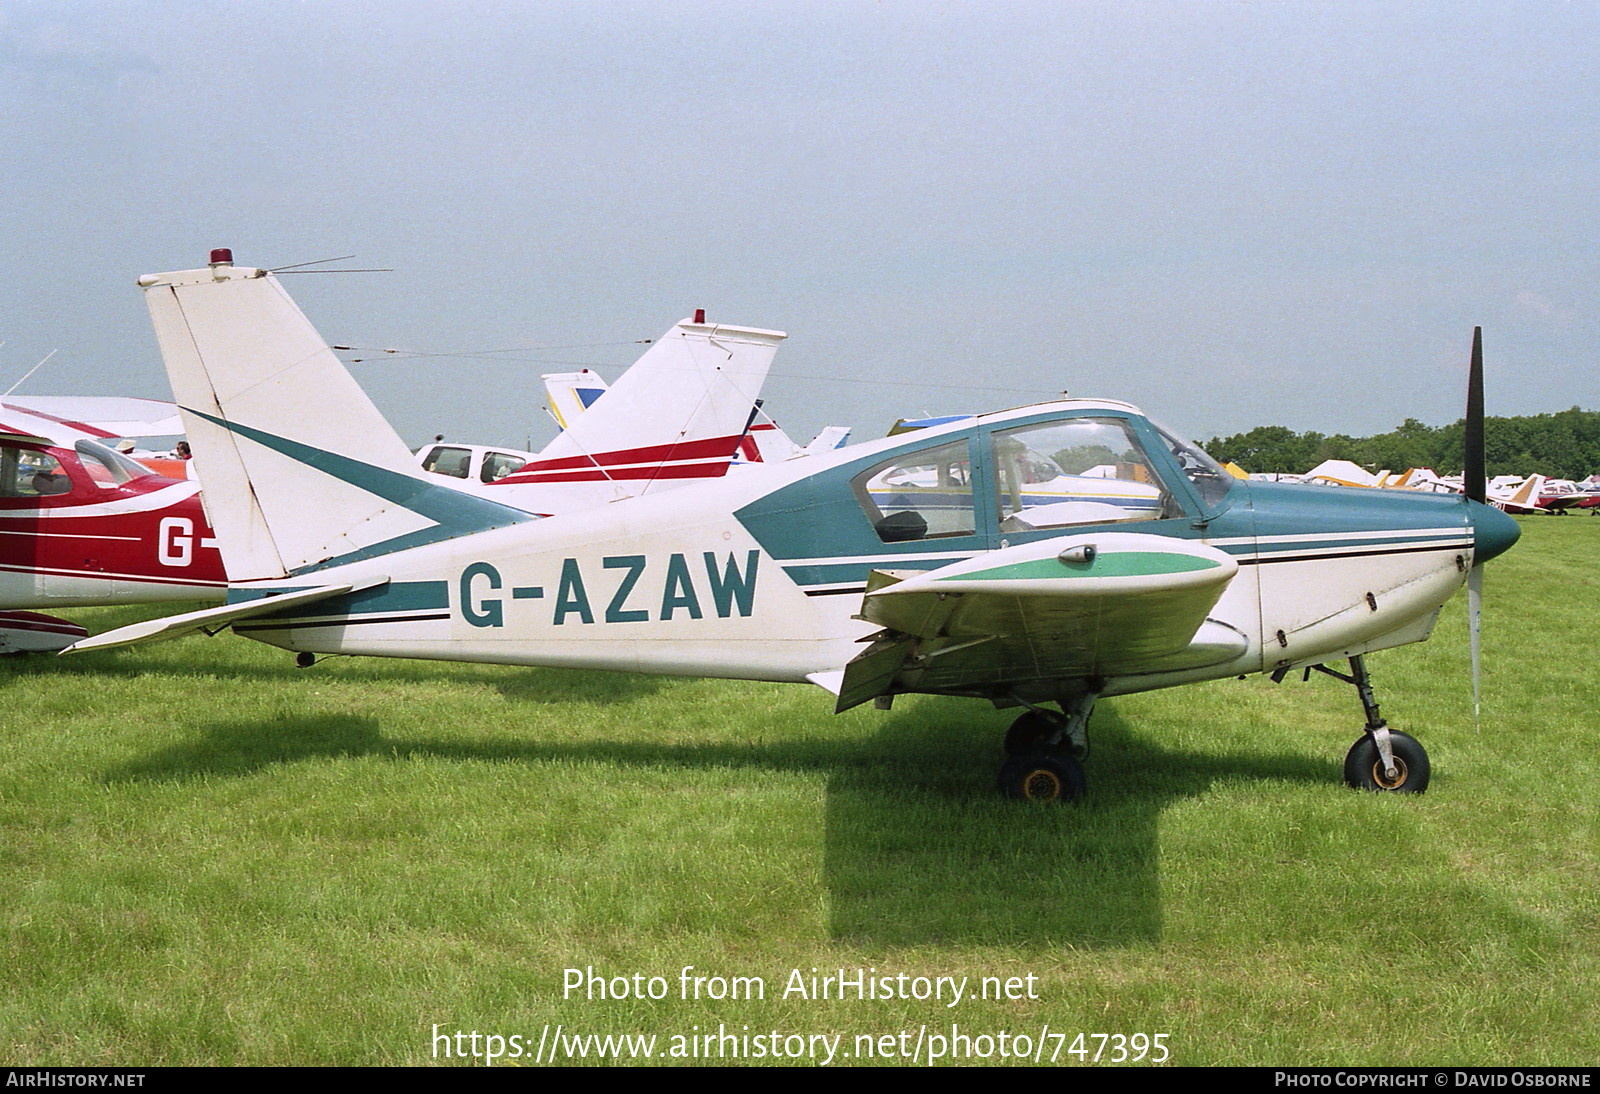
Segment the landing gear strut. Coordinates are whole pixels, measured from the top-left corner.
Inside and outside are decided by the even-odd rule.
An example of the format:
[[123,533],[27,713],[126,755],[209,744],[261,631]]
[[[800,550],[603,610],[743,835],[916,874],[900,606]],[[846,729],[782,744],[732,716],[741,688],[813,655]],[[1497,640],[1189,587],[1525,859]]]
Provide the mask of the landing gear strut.
[[1081,763],[1088,753],[1086,725],[1097,698],[1097,693],[1087,693],[1061,700],[1061,713],[1028,704],[1029,709],[1015,720],[1007,732],[1004,744],[1007,757],[998,774],[998,789],[1004,796],[1021,800],[1062,803],[1075,800],[1084,794],[1086,782]]
[[1361,699],[1366,717],[1365,733],[1349,750],[1344,765],[1344,779],[1351,788],[1392,792],[1421,793],[1427,788],[1431,774],[1431,767],[1424,747],[1408,734],[1391,730],[1381,717],[1362,655],[1350,657],[1350,674],[1341,673],[1322,665],[1311,666],[1318,671],[1354,685]]

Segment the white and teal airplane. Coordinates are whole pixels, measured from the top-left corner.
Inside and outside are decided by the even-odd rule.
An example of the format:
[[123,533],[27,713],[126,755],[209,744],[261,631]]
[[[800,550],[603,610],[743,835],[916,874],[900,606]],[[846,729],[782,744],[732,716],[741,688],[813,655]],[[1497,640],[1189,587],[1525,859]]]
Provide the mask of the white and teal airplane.
[[[1344,766],[1351,786],[1418,792],[1429,782],[1428,756],[1415,740],[1384,725],[1367,680],[1365,654],[1426,638],[1441,607],[1479,564],[1511,547],[1519,528],[1503,513],[1466,497],[1244,483],[1127,403],[1076,398],[982,415],[654,494],[544,517],[432,483],[270,272],[226,263],[140,278],[188,435],[207,481],[207,503],[229,577],[228,605],[128,627],[75,644],[79,651],[221,627],[301,654],[354,654],[815,683],[837,694],[837,711],[911,692],[969,697],[1024,710],[1007,735],[1000,790],[1021,799],[1068,800],[1082,793],[1087,721],[1097,699],[1223,677],[1316,668],[1356,685],[1368,719]],[[1325,667],[1347,659],[1349,674]]]

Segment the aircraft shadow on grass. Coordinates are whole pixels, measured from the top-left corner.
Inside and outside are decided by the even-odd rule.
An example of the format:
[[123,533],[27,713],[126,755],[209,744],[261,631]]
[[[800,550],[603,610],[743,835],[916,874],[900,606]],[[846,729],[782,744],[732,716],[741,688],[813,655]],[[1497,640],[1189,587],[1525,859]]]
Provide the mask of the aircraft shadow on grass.
[[[670,678],[620,673],[600,674],[578,670],[542,669],[506,676],[497,673],[480,678],[508,699],[542,706],[578,702],[601,705],[627,702],[653,694],[670,685]],[[159,652],[134,650],[106,656],[69,659],[35,655],[0,657],[0,687],[42,676],[107,677],[105,686],[119,686],[129,678],[147,674],[172,675],[184,673],[184,668]],[[342,659],[337,679],[344,682],[463,686],[472,684],[474,678],[463,675],[460,666],[445,662],[387,661],[371,658]],[[280,656],[253,664],[238,658],[219,657],[208,660],[198,674],[207,680],[238,681],[254,685],[272,681],[306,680],[306,670],[296,666],[292,660]]]
[[272,765],[330,758],[443,759],[718,770],[749,768],[825,777],[824,880],[830,895],[830,934],[838,940],[865,945],[1009,944],[1043,939],[1083,948],[1121,947],[1157,941],[1162,932],[1158,839],[1161,814],[1174,801],[1205,793],[1216,781],[1238,779],[1329,783],[1329,762],[1304,755],[1261,753],[1206,756],[1170,749],[1133,734],[1108,705],[1096,716],[1096,782],[1083,802],[1063,808],[997,800],[992,792],[993,734],[976,732],[969,721],[920,711],[891,715],[878,732],[855,743],[832,740],[780,740],[763,743],[683,744],[597,740],[576,744],[485,740],[480,743],[386,735],[375,718],[295,716],[255,722],[216,722],[200,727],[195,740],[105,772],[108,783],[248,776]]

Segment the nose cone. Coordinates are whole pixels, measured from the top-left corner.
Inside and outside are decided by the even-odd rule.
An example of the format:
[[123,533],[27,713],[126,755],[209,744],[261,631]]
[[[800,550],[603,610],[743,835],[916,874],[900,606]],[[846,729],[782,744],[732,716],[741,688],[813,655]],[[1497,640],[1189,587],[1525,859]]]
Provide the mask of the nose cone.
[[1475,545],[1474,558],[1475,565],[1496,557],[1510,548],[1520,536],[1520,527],[1514,519],[1493,506],[1476,502],[1469,502],[1469,519],[1472,525]]

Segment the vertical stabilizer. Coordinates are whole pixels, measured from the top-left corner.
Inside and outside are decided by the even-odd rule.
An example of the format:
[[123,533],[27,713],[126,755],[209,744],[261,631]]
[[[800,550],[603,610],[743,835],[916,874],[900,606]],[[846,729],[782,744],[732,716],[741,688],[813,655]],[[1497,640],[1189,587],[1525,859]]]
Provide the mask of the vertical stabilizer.
[[1532,474],[1506,500],[1506,505],[1516,511],[1539,509],[1538,499],[1546,481],[1544,475]]
[[596,372],[586,368],[575,372],[544,374],[542,378],[546,390],[547,408],[563,431],[607,391],[607,384]]
[[234,266],[225,251],[208,268],[140,277],[185,430],[205,480],[205,499],[231,581],[270,579],[528,517],[486,502],[423,481],[402,441],[269,271]]
[[[725,474],[743,435],[779,343],[787,336],[781,332],[683,321],[661,338],[601,396],[577,416],[563,416],[564,430],[532,462],[496,486],[591,483],[608,496],[630,496],[687,480],[721,477]],[[639,423],[653,423],[647,433]]]

